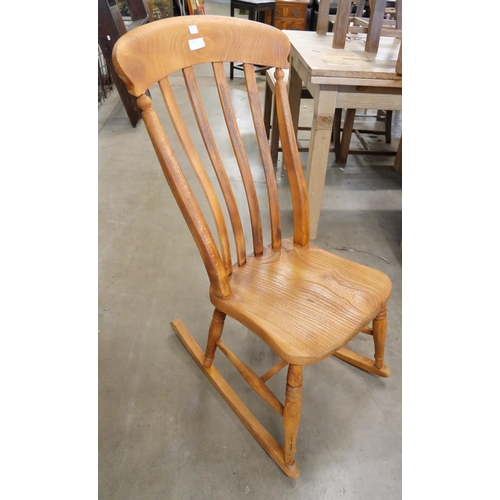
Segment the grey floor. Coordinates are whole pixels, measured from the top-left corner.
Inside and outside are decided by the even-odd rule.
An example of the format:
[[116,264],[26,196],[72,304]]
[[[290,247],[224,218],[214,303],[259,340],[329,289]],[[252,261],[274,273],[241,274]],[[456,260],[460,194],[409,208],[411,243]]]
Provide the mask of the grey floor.
[[[243,426],[189,356],[170,326],[170,320],[182,319],[200,345],[204,345],[212,310],[208,297],[208,281],[200,257],[161,172],[142,121],[133,129],[115,90],[99,110],[99,498],[122,500],[178,499],[327,499],[390,500],[402,497],[401,251],[401,174],[393,171],[394,156],[351,155],[343,168],[330,159],[316,245],[386,272],[393,281],[393,293],[388,306],[388,326],[386,362],[393,374],[389,379],[380,379],[333,358],[304,369],[303,407],[296,458],[302,474],[296,481],[285,476]],[[224,332],[228,344],[259,373],[265,371],[277,361],[264,344],[230,319]],[[219,356],[219,369],[277,440],[282,440],[281,421],[245,385],[238,373]],[[386,146],[380,136],[367,136],[373,147],[395,151],[401,132],[401,113],[395,113],[393,142]],[[215,90],[208,67],[197,69],[203,92],[209,98]],[[206,2],[206,13],[229,15],[228,3]],[[371,339],[364,336],[352,341],[352,347],[371,356]],[[270,386],[279,396],[284,394],[284,372],[271,379]],[[277,172],[280,195],[286,200],[287,181],[279,163]],[[232,95],[239,96],[242,81],[238,74],[232,84]],[[285,203],[283,210],[284,234],[288,234],[291,228]],[[302,105],[301,120],[307,122],[311,103]],[[361,115],[359,119],[377,125],[374,119]],[[157,89],[152,89],[153,101],[160,101]],[[258,77],[260,90],[264,92],[264,77]],[[307,145],[307,132],[300,141]],[[242,191],[235,180],[235,192]]]

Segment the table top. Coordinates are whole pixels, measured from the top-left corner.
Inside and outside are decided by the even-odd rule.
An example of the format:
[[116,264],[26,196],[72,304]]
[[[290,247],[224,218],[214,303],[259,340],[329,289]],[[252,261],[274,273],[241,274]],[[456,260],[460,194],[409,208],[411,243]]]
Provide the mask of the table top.
[[402,77],[395,71],[401,40],[391,37],[381,37],[378,52],[375,54],[364,52],[366,34],[351,35],[347,38],[344,50],[332,48],[333,34],[320,35],[312,31],[301,31],[283,30],[291,43],[291,55],[298,58],[309,74],[312,83],[329,83],[327,79],[336,78],[351,78],[355,80],[363,79],[372,80],[384,80],[383,86],[402,87]]

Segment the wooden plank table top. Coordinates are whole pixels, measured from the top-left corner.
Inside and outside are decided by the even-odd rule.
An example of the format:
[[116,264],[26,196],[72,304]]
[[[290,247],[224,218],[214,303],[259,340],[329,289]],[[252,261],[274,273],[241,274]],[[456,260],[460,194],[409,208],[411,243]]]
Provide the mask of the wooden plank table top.
[[381,37],[377,53],[369,53],[365,51],[365,34],[348,35],[344,49],[332,49],[332,34],[321,35],[315,32],[283,30],[291,42],[289,84],[289,99],[295,129],[297,132],[300,106],[300,96],[304,84],[314,98],[314,109],[306,175],[310,205],[310,218],[311,238],[316,240],[333,127],[335,108],[397,110],[402,109],[402,76],[396,73],[396,68],[401,40],[390,37]]
[[[332,49],[332,33],[320,35],[312,31],[298,31],[284,30],[291,43],[291,55],[297,57],[307,70],[313,83],[323,83],[320,77],[335,78],[339,77],[364,79],[362,84],[366,84],[366,80],[377,79],[389,80],[385,85],[402,87],[402,77],[395,72],[395,68],[401,40],[393,37],[381,37],[379,51],[375,54],[364,51],[366,35],[362,34],[350,35],[347,39],[345,49]],[[374,82],[373,86],[381,83]]]

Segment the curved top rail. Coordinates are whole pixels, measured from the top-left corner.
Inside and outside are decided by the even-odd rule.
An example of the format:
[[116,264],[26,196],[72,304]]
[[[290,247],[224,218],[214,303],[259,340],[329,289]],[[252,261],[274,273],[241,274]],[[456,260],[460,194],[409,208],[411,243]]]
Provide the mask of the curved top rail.
[[113,49],[113,63],[118,74],[125,82],[130,93],[137,97],[162,78],[183,68],[206,62],[240,62],[285,68],[289,67],[288,60],[290,45],[288,38],[279,30],[271,26],[243,19],[220,16],[184,16],[156,21],[135,29],[120,38]]

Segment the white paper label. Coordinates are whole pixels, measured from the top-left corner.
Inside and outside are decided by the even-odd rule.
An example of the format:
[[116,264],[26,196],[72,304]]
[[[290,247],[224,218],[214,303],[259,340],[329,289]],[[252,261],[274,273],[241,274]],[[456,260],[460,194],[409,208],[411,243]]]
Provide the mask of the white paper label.
[[192,34],[196,34],[198,33],[198,29],[196,25],[193,25],[188,27],[190,33]]
[[198,39],[193,39],[188,41],[191,50],[197,50],[202,48],[206,46],[205,45],[203,38],[196,38]]

